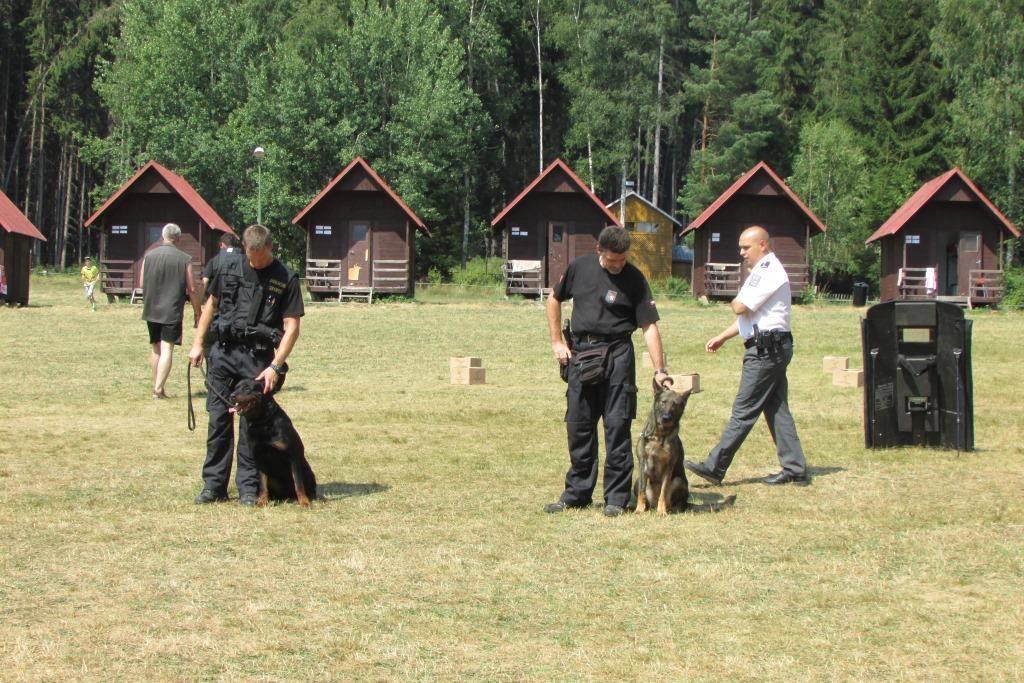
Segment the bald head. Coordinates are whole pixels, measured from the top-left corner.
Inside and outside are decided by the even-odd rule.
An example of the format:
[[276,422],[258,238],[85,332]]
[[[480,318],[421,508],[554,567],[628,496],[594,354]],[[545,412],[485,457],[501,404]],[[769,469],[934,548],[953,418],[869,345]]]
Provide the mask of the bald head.
[[739,239],[739,248],[741,256],[748,267],[752,267],[765,255],[771,252],[769,241],[770,237],[767,231],[761,226],[754,225],[744,230]]

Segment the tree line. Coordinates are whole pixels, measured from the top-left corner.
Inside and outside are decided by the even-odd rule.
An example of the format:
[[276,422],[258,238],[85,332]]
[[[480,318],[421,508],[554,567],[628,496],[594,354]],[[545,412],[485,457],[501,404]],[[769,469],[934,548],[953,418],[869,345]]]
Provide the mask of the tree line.
[[[42,262],[64,267],[97,247],[81,226],[92,210],[150,157],[182,173],[227,220],[237,227],[255,221],[259,169],[264,222],[274,229],[286,257],[299,266],[303,236],[289,220],[357,153],[368,159],[430,227],[435,237],[419,244],[419,268],[449,271],[495,249],[488,220],[551,160],[562,156],[605,201],[618,196],[626,182],[685,224],[755,162],[765,160],[787,180],[830,229],[812,244],[813,265],[821,278],[877,278],[878,256],[864,241],[922,182],[956,165],[964,169],[1017,225],[1024,219],[1024,0],[7,0],[0,8],[0,186],[49,239],[37,255]],[[260,170],[251,152],[257,144],[267,151]]]

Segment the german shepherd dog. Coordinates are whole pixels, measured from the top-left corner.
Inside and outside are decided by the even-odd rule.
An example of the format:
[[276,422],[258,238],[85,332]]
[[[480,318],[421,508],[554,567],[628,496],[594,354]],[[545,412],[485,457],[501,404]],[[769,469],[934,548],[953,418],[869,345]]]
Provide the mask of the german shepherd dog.
[[635,485],[636,513],[644,512],[656,503],[658,514],[664,515],[671,511],[682,511],[687,508],[689,491],[688,482],[683,466],[684,452],[679,433],[680,423],[691,391],[680,393],[657,386],[652,410],[641,435],[636,439],[634,452],[638,465],[638,477]]
[[296,500],[301,507],[309,507],[311,499],[317,498],[316,478],[304,454],[304,446],[291,420],[272,395],[263,394],[263,384],[251,379],[245,379],[238,382],[230,396],[232,406],[228,409],[241,417],[240,429],[244,430],[255,465],[260,474],[259,494],[256,505],[265,506],[271,500]]

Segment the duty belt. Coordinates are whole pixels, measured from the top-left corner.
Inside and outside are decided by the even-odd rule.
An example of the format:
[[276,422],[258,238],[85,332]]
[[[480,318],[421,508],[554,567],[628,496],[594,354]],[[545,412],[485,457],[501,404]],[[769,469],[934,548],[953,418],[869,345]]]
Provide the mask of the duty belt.
[[[786,341],[792,341],[793,337],[790,331],[773,330],[772,331],[760,332],[761,335],[775,337],[773,338],[779,342]],[[758,334],[756,334],[744,341],[744,348],[749,349],[758,345]]]
[[622,333],[613,335],[587,334],[580,334],[574,335],[577,343],[596,344],[622,342],[630,339],[632,333]]

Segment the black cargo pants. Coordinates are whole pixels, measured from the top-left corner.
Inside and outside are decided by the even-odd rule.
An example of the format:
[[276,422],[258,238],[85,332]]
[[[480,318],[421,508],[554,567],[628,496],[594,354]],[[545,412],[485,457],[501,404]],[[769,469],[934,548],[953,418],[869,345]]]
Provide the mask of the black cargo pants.
[[[246,378],[254,378],[266,368],[273,359],[273,350],[257,351],[247,346],[221,343],[215,343],[209,348],[207,381],[209,386],[206,404],[209,417],[206,457],[202,469],[204,488],[226,496],[232,465],[232,455],[235,443],[234,424],[234,414],[229,412],[229,406],[221,397],[228,398],[238,380]],[[235,480],[239,494],[258,494],[259,476],[243,430],[239,430],[237,457],[238,463]]]
[[[584,506],[591,503],[598,473],[598,443],[597,422],[603,418],[606,450],[604,473],[604,501],[606,505],[626,506],[629,501],[633,466],[631,447],[631,422],[636,417],[637,396],[634,350],[631,340],[612,342],[609,351],[607,376],[605,380],[589,386],[582,386],[570,362],[568,380],[566,422],[570,463],[561,500],[571,506]],[[595,348],[599,345],[580,342],[573,353]]]

